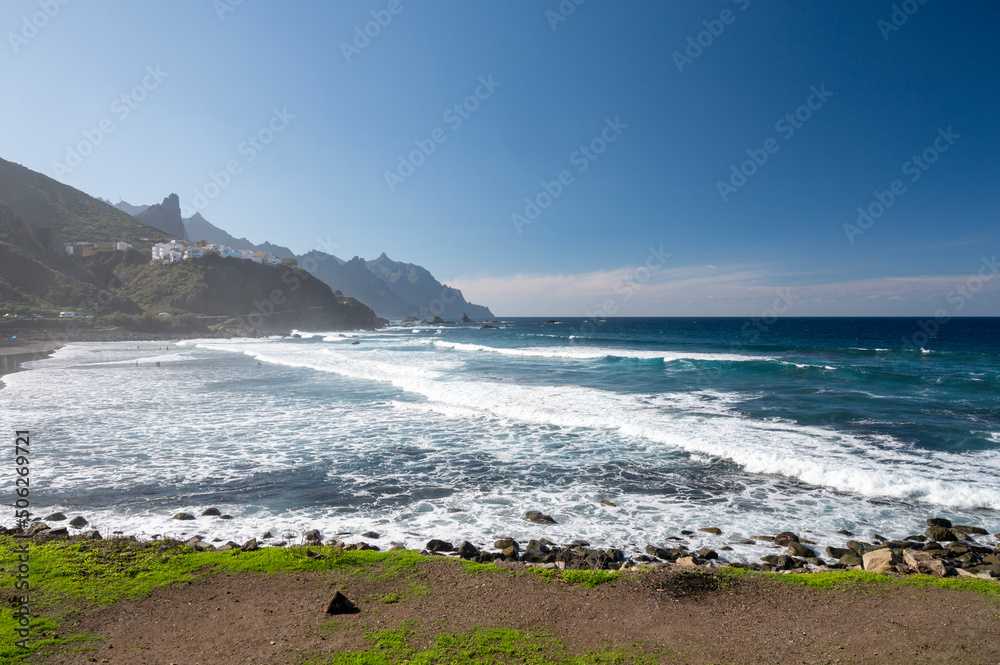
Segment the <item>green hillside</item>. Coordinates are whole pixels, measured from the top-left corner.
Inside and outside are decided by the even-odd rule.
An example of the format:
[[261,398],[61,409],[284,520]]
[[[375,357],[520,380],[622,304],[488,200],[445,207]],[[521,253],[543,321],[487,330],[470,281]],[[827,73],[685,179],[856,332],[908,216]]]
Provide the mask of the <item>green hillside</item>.
[[62,241],[98,241],[121,240],[134,242],[143,237],[155,238],[164,236],[164,232],[154,228],[115,208],[74,188],[15,163],[0,159],[0,199],[12,208],[22,220],[33,226],[55,229]]
[[235,258],[223,258],[211,254],[200,259],[167,265],[145,263],[140,266],[122,266],[115,272],[127,284],[118,295],[150,312],[187,312],[200,315],[242,317],[255,327],[266,329],[285,326],[285,322],[294,321],[289,327],[334,325],[338,328],[370,328],[379,326],[379,320],[367,306],[353,299],[338,296],[325,284],[305,271],[281,267],[273,267]]

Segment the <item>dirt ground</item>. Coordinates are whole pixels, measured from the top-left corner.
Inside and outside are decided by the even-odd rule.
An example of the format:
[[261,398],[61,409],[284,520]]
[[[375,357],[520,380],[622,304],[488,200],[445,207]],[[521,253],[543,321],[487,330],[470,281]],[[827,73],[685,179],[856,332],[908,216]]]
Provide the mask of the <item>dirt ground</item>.
[[[701,574],[683,577],[665,570],[630,576],[595,588],[545,580],[529,573],[468,573],[453,562],[429,559],[412,572],[388,579],[377,579],[377,572],[217,576],[179,587],[158,590],[148,597],[71,617],[63,627],[71,632],[87,631],[106,638],[90,652],[53,654],[44,663],[170,664],[297,663],[304,654],[368,648],[365,632],[415,623],[420,640],[444,632],[465,631],[475,627],[500,627],[543,632],[564,642],[567,649],[575,653],[612,644],[664,645],[671,651],[656,658],[669,663],[1000,663],[1000,604],[976,593],[886,585],[856,585],[836,590],[814,590],[754,577],[723,580]],[[337,588],[358,605],[360,613],[332,617],[323,611]]]

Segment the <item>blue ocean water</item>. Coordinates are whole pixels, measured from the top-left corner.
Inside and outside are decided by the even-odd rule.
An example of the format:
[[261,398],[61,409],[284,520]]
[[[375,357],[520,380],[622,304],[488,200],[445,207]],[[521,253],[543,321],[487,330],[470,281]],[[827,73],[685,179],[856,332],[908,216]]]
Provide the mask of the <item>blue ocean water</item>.
[[[73,344],[5,379],[2,416],[6,429],[31,429],[36,453],[32,470],[35,511],[82,514],[103,531],[245,540],[265,532],[297,534],[310,527],[327,533],[375,531],[388,540],[419,546],[432,537],[489,544],[498,537],[574,539],[637,550],[687,529],[718,526],[723,535],[695,534],[696,545],[733,547],[728,559],[756,560],[761,548],[738,543],[751,535],[806,530],[820,544],[843,544],[836,531],[903,536],[922,531],[925,518],[938,515],[1000,531],[1000,319],[953,319],[931,335],[920,334],[931,325],[918,319],[713,319],[503,320],[495,331],[471,324],[399,326],[376,332],[303,334],[296,338]],[[234,518],[172,522],[175,511],[199,512],[213,505]],[[540,510],[555,517],[557,525],[537,526],[521,518],[526,510]]]

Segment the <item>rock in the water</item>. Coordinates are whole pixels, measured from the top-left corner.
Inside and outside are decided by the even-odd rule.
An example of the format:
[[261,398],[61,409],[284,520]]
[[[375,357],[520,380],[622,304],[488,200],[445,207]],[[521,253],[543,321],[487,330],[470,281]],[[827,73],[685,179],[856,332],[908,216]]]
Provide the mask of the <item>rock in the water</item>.
[[214,507],[210,507],[201,512],[201,516],[217,516],[221,515],[221,511]]
[[367,531],[363,533],[362,532],[361,537],[366,538],[375,539],[379,539],[382,537],[376,532],[371,531]]
[[478,549],[473,544],[468,541],[463,541],[457,549],[459,556],[464,559],[472,559],[477,557],[480,553]]
[[227,514],[223,514],[219,516],[219,519],[224,520],[230,520],[234,518],[231,515]]
[[516,553],[520,549],[518,543],[514,539],[508,538],[502,538],[495,541],[494,548],[498,549],[503,550],[510,547],[513,547]]
[[926,520],[927,527],[939,527],[951,529],[952,525],[950,520],[943,518],[931,518]]
[[941,577],[946,574],[946,569],[942,561],[927,552],[906,549],[903,554],[903,559],[913,572]]
[[172,516],[172,519],[179,520],[192,520],[196,519],[194,515],[190,513],[183,512],[179,512]]
[[543,524],[556,524],[556,521],[551,516],[535,511],[529,511],[525,513],[524,518],[531,522]]
[[843,535],[847,537],[852,537],[853,533],[847,530],[841,530],[837,531],[838,534]]
[[714,527],[707,527],[698,529],[699,531],[715,535],[721,535],[722,532],[721,529]]
[[790,555],[803,558],[816,557],[815,553],[813,550],[797,541],[793,541],[788,544],[788,551]]
[[963,525],[956,525],[952,527],[954,531],[963,533],[967,535],[987,535],[988,531],[980,527],[971,526]]
[[617,507],[617,505],[611,501],[602,499],[599,504],[612,507]]
[[57,512],[45,517],[43,521],[63,521],[67,519],[66,515],[60,512]]
[[460,321],[462,323],[470,323],[474,322],[473,320],[468,317],[466,313],[463,312],[461,316]]
[[76,528],[80,528],[87,525],[88,521],[82,516],[77,516],[72,519],[69,523],[69,525]]
[[258,542],[256,538],[252,538],[241,545],[240,549],[243,551],[256,551],[259,547]]
[[697,552],[699,558],[709,560],[713,560],[718,559],[718,555],[716,551],[708,548],[703,548]]
[[927,528],[925,534],[930,540],[941,542],[952,542],[958,540],[955,534],[949,528],[938,525],[932,525]]
[[316,529],[306,530],[308,531],[303,532],[303,537],[306,541],[317,540],[321,540],[321,535],[320,531]]
[[835,559],[839,559],[846,554],[853,552],[851,549],[845,548],[827,547],[826,550],[828,556]]
[[645,551],[647,555],[661,559],[668,560],[672,559],[670,552],[664,549],[655,546],[651,544],[647,544]]
[[787,546],[790,542],[799,542],[799,537],[795,534],[790,532],[783,532],[774,537],[774,544],[778,546]]
[[516,543],[514,545],[504,548],[501,553],[506,559],[517,560],[519,553],[519,549]]
[[333,615],[355,613],[357,609],[354,604],[346,597],[338,591],[327,605],[325,609],[325,613]]
[[426,544],[425,549],[431,552],[452,552],[456,550],[452,543],[445,541],[433,539]]
[[854,552],[860,557],[869,549],[864,544],[854,540],[846,542],[847,547]]
[[877,549],[863,554],[863,567],[865,571],[879,573],[896,572],[896,565],[902,562],[902,559],[898,556],[890,549]]
[[50,530],[48,524],[43,521],[42,522],[38,522],[29,527],[25,532],[28,535],[34,535],[40,532]]

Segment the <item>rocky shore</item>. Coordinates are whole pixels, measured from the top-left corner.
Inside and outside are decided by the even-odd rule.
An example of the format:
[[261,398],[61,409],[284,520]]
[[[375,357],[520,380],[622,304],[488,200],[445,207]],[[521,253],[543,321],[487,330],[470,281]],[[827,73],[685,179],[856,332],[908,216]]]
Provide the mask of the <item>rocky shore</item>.
[[[420,551],[425,556],[450,556],[476,562],[562,570],[626,570],[638,567],[716,567],[726,565],[749,570],[778,573],[800,573],[854,570],[901,575],[920,574],[942,577],[970,577],[1000,581],[1000,533],[991,536],[988,530],[978,526],[956,525],[944,518],[929,518],[922,531],[899,538],[875,534],[860,540],[847,530],[839,532],[845,539],[843,546],[822,545],[809,539],[808,530],[798,534],[788,531],[772,535],[757,535],[731,544],[756,545],[774,552],[760,557],[759,562],[730,561],[726,555],[733,550],[728,544],[717,548],[688,548],[688,539],[705,535],[724,536],[719,528],[705,527],[692,531],[685,530],[663,542],[646,544],[643,554],[631,554],[619,548],[598,548],[583,540],[560,544],[545,538],[522,540],[508,537],[495,539],[491,547],[431,538]],[[404,543],[378,543],[383,537],[376,532],[323,534],[315,528],[296,534],[266,532],[241,544],[198,534],[182,542],[194,551],[252,551],[262,547],[304,546],[308,548],[325,546],[343,550],[406,550]],[[54,513],[24,529],[0,527],[0,534],[39,543],[54,539],[99,540],[104,536],[89,527],[87,519],[80,515],[70,519],[63,513]],[[555,523],[545,514],[530,511],[524,515],[525,520],[539,524]],[[206,508],[200,515],[225,520],[232,518],[215,508]],[[197,519],[192,513],[177,513],[172,518],[183,522]],[[115,532],[111,537],[138,540]],[[324,556],[307,548],[308,556]]]

